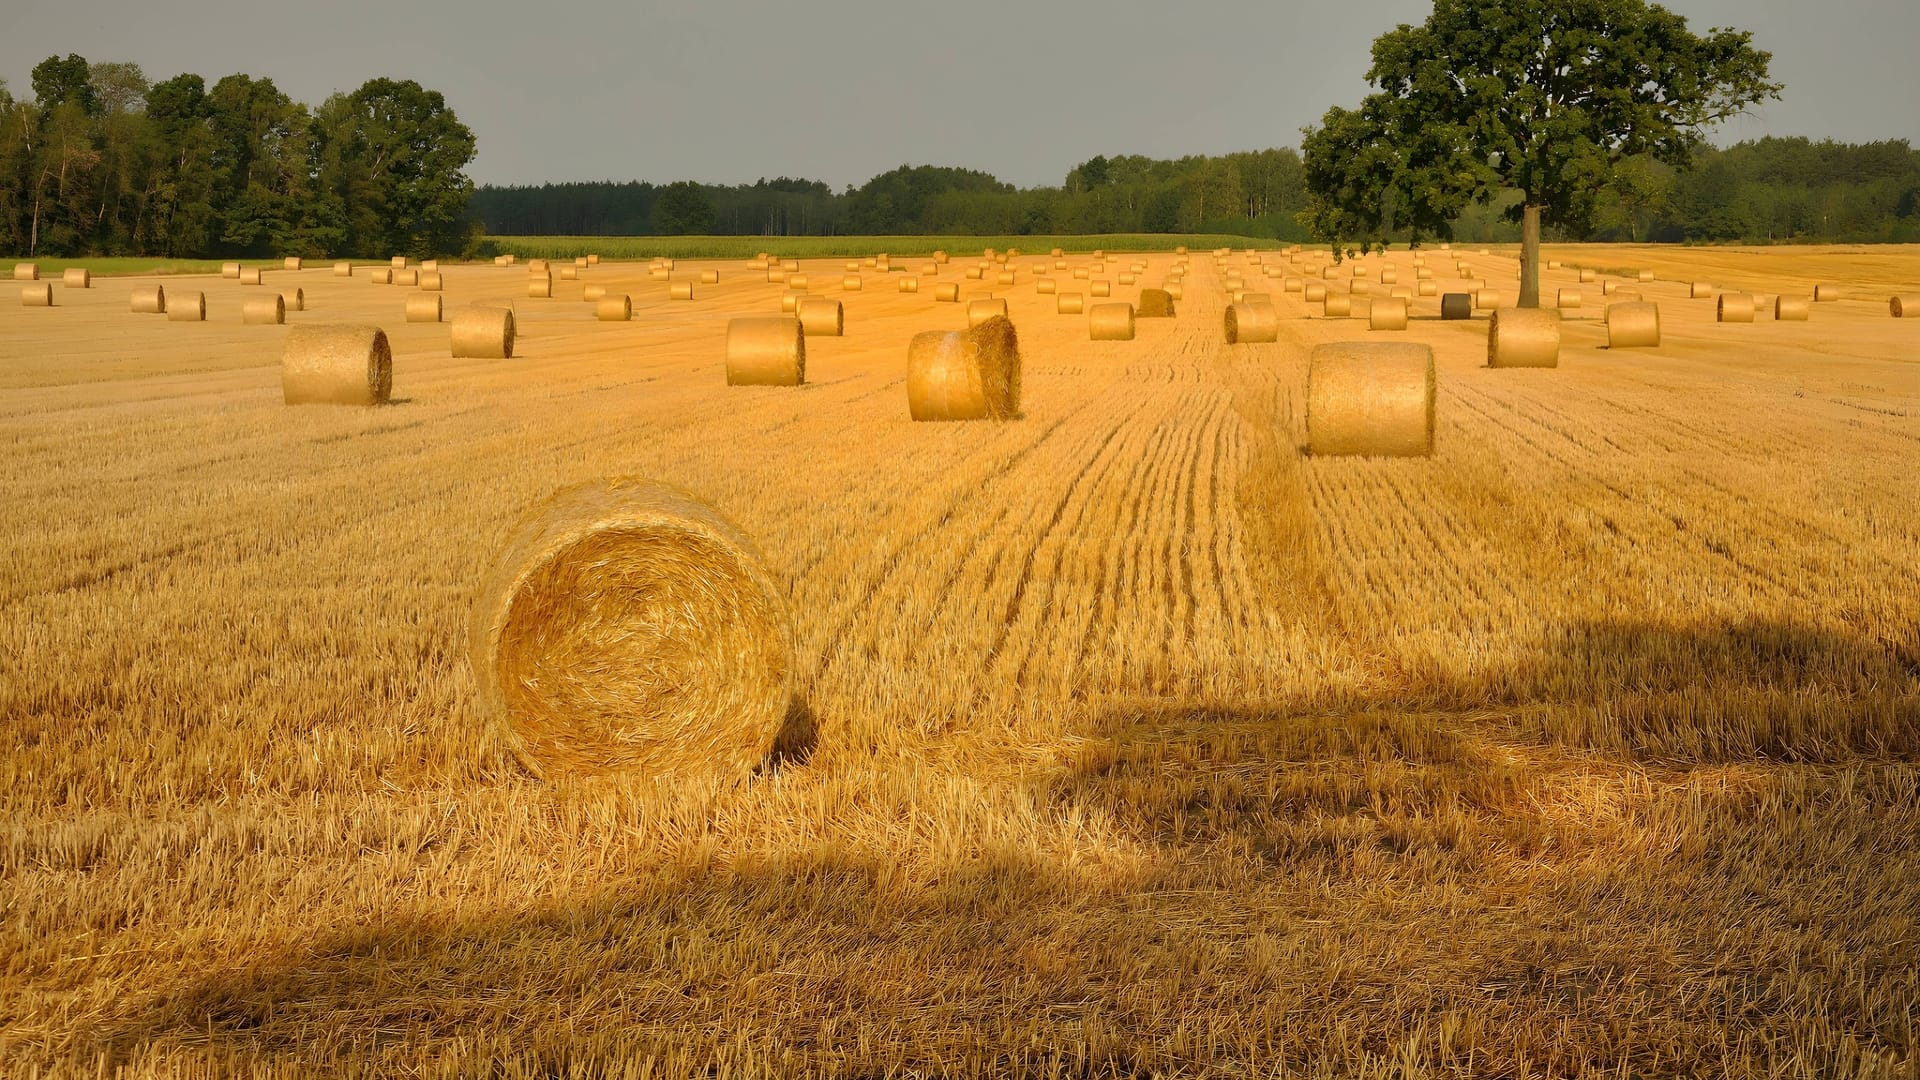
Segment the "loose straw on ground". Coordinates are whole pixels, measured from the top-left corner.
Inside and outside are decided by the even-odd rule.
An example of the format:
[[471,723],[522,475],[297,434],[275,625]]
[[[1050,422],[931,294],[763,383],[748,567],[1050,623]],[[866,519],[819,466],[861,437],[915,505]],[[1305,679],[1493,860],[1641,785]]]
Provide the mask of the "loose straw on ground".
[[725,351],[726,382],[730,385],[756,385],[797,386],[805,382],[805,334],[800,320],[790,317],[743,317],[729,320]]
[[335,404],[371,406],[389,401],[392,381],[392,355],[386,334],[377,327],[352,325],[306,325],[292,327],[288,332],[282,362],[283,397],[286,404]]
[[1020,413],[1021,363],[1016,332],[1010,320],[1001,314],[963,332],[927,332],[916,335],[909,345],[907,388],[911,418],[917,421],[1012,420]]
[[1309,358],[1306,415],[1309,451],[1314,455],[1429,456],[1433,450],[1435,423],[1435,370],[1432,349],[1424,344],[1337,342],[1316,346]]

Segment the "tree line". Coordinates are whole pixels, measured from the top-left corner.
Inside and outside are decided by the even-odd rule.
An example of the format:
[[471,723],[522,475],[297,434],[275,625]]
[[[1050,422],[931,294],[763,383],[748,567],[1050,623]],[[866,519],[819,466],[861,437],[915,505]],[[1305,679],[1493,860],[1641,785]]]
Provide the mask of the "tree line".
[[269,79],[234,73],[211,84],[191,72],[153,83],[133,62],[92,63],[73,54],[47,59],[32,70],[32,98],[16,98],[0,79],[0,250],[29,255],[155,255],[184,258],[458,253],[471,244],[473,223],[466,210],[474,186],[464,171],[475,154],[475,138],[440,95],[411,80],[373,79],[350,93],[335,93],[314,109],[292,100]]

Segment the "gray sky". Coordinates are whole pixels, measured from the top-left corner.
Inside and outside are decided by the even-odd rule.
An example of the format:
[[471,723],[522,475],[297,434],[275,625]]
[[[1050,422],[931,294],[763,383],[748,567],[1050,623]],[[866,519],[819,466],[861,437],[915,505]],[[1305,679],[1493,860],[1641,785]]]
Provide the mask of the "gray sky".
[[[600,0],[482,0],[476,3],[191,0],[177,9],[115,0],[7,0],[0,75],[16,95],[31,96],[30,68],[51,53],[138,62],[155,81],[189,70],[212,80],[237,71],[265,77],[309,105],[377,76],[412,78],[443,93],[480,142],[470,175],[483,184],[612,178],[740,183],[783,173],[847,185],[906,162],[972,166],[1021,185],[1058,184],[1071,166],[1098,153],[1162,157],[1298,144],[1299,129],[1332,105],[1358,101],[1372,38],[1397,24],[1424,19],[1431,0],[1337,4],[1250,0],[1168,3],[1001,0],[775,3],[717,0],[622,4]],[[1912,49],[1920,37],[1920,0],[1669,0],[1696,30],[1728,24],[1751,30],[1787,87],[1784,99],[1720,128],[1720,143],[1769,134],[1920,141],[1920,80]]]

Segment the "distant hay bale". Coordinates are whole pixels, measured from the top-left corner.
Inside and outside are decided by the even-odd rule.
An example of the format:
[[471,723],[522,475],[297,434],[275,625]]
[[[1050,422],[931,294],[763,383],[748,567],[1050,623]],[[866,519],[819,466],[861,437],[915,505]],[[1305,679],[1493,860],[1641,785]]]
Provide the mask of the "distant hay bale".
[[600,264],[601,258],[600,254],[594,253],[586,256],[587,265],[592,266],[596,266]]
[[789,273],[786,278],[785,283],[789,289],[798,290],[804,292],[809,288],[809,277],[803,274]]
[[1058,284],[1054,279],[1048,278],[1040,278],[1036,284],[1036,293],[1042,295],[1055,295],[1058,291]]
[[248,325],[282,325],[285,321],[285,308],[284,299],[277,294],[267,296],[253,297],[245,300],[242,306],[242,323]]
[[263,273],[261,269],[256,267],[243,267],[238,280],[241,285],[263,285]]
[[351,262],[343,261],[341,262],[336,262],[333,267],[333,275],[337,277],[351,277],[353,274],[353,265]]
[[1649,270],[1639,270],[1636,275],[1636,281],[1643,283],[1652,282],[1656,280],[1654,272]]
[[512,359],[516,337],[516,323],[513,311],[505,308],[474,306],[460,310],[453,316],[450,335],[452,357],[460,358]]
[[838,337],[844,334],[844,310],[841,302],[824,298],[808,297],[800,301],[797,308],[797,314],[807,337]]
[[1304,283],[1303,279],[1297,276],[1285,276],[1282,280],[1282,286],[1283,292],[1294,293],[1302,292],[1304,288]]
[[949,262],[949,254],[944,250],[935,250],[931,256],[932,260],[937,264],[944,264]]
[[970,301],[966,309],[969,328],[976,327],[993,318],[1008,318],[1008,305],[1004,299],[992,298],[984,298]]
[[303,266],[303,258],[296,256],[283,257],[283,269],[287,271],[300,271]]
[[371,406],[389,402],[392,384],[392,354],[386,334],[378,327],[355,325],[301,325],[288,329],[281,367],[284,404],[330,404]]
[[1583,268],[1578,271],[1578,281],[1583,284],[1587,283],[1591,283],[1597,280],[1597,273],[1594,269],[1588,268]]
[[1561,270],[1563,265],[1561,261],[1557,260],[1549,260],[1546,265],[1547,270]]
[[422,261],[419,268],[422,271],[423,275],[428,272],[437,272],[439,269],[438,259],[428,259]]
[[799,301],[807,295],[802,291],[790,290],[783,293],[781,300],[781,308],[783,313],[792,314],[796,312]]
[[651,280],[659,281],[671,280],[671,271],[663,267],[656,266],[649,269],[648,273]]
[[700,283],[705,284],[718,284],[720,279],[720,272],[716,269],[702,271],[699,276]]
[[1624,287],[1624,283],[1610,280],[1602,283],[1601,288],[1603,295],[1610,296],[1615,294]]
[[590,284],[583,288],[582,298],[584,302],[597,302],[608,294],[607,286],[599,284]]
[[628,773],[667,775],[697,773],[748,774],[771,750],[791,704],[792,631],[784,590],[754,545],[737,526],[689,493],[650,481],[617,479],[590,482],[560,491],[523,514],[487,572],[473,608],[469,648],[483,712],[502,728],[521,763],[543,778]]
[[917,276],[910,275],[901,277],[898,281],[897,291],[901,293],[918,293],[919,282]]
[[851,274],[843,277],[841,284],[843,291],[863,291],[863,280],[859,274]]
[[615,294],[613,295],[604,295],[596,301],[595,314],[599,322],[626,322],[631,320],[632,308],[630,297],[625,294]]
[[1430,297],[1438,295],[1438,287],[1437,282],[1431,280],[1417,281],[1416,290],[1419,297]]
[[921,265],[919,272],[920,276],[932,278],[937,277],[939,273],[939,263],[928,262]]
[[728,385],[756,385],[797,386],[805,382],[805,333],[800,320],[792,317],[739,317],[728,322],[725,356],[726,381]]
[[1847,292],[1843,287],[1831,284],[1820,284],[1815,287],[1813,298],[1815,302],[1832,302],[1847,299]]
[[797,273],[800,268],[799,261],[790,259],[781,261],[781,266],[782,270],[790,274]]
[[548,273],[529,275],[527,290],[528,298],[552,298],[553,279]]
[[963,275],[970,280],[983,280],[983,272],[981,268],[977,266],[966,267]]
[[1075,267],[1072,271],[1072,277],[1077,280],[1089,280],[1091,276],[1091,270],[1087,267]]
[[576,266],[568,265],[559,268],[557,274],[558,279],[563,280],[578,280],[580,275],[580,267]]
[[1373,301],[1370,306],[1369,317],[1369,329],[1375,331],[1404,331],[1408,325],[1408,307],[1405,299],[1393,298],[1381,298]]
[[1503,293],[1498,290],[1482,288],[1474,293],[1474,299],[1475,307],[1480,310],[1494,310],[1504,306],[1506,299]]
[[1634,301],[1609,304],[1606,310],[1606,323],[1608,328],[1609,348],[1658,347],[1661,340],[1660,318],[1658,304]]
[[1123,286],[1130,286],[1135,284],[1137,279],[1137,275],[1130,272],[1124,272],[1118,275],[1118,283]]
[[916,421],[1012,420],[1019,415],[1021,384],[1021,361],[1015,329],[1009,318],[997,315],[963,332],[925,332],[916,335],[909,345],[907,387],[910,415]]
[[1225,343],[1229,345],[1247,343],[1268,343],[1278,341],[1278,313],[1270,303],[1236,303],[1226,306],[1223,317],[1223,331]]
[[1093,305],[1088,313],[1089,336],[1092,341],[1132,341],[1135,336],[1135,318],[1132,304],[1122,302]]
[[164,314],[166,310],[166,297],[164,287],[157,284],[152,286],[138,287],[132,293],[130,307],[132,313],[141,314]]
[[575,256],[573,261],[576,268],[584,268],[591,265],[589,258],[585,255]]
[[1354,280],[1350,287],[1350,295],[1357,296],[1364,296],[1371,295],[1373,291],[1373,287],[1370,282],[1363,280]]
[[15,264],[13,270],[13,281],[39,281],[39,272],[37,264],[24,262]]
[[960,298],[960,286],[956,283],[939,283],[935,288],[934,298],[936,302],[957,302]]
[[1179,280],[1170,280],[1164,284],[1164,291],[1166,291],[1173,300],[1178,301],[1184,299],[1184,286]]
[[1716,305],[1716,321],[1723,323],[1750,323],[1754,321],[1756,312],[1756,304],[1753,296],[1743,293],[1722,293],[1718,298]]
[[444,280],[441,272],[421,270],[418,275],[418,287],[425,291],[439,292],[443,290]]
[[90,271],[84,268],[69,268],[63,271],[62,280],[63,288],[76,289],[91,289],[91,278]]
[[1379,275],[1379,283],[1383,285],[1393,285],[1397,283],[1397,270],[1393,267],[1389,266],[1383,268]]
[[669,299],[679,301],[692,301],[695,297],[693,282],[689,281],[679,281],[670,283],[669,294]]
[[1488,367],[1497,368],[1532,367],[1557,367],[1561,336],[1561,320],[1558,312],[1550,309],[1497,308],[1492,314],[1488,336]]
[[1328,280],[1335,279],[1341,276],[1339,267],[1336,265],[1330,265],[1323,268],[1321,275],[1324,280]]
[[1563,288],[1557,291],[1556,306],[1562,309],[1579,309],[1583,303],[1583,295],[1580,290]]
[[1017,284],[1017,272],[1013,270],[1007,270],[999,273],[996,280],[998,285],[1007,286],[1011,286]]
[[443,308],[441,295],[437,293],[417,293],[407,297],[405,305],[405,321],[412,323],[439,323],[442,319]]
[[397,270],[407,268],[409,264],[408,257],[401,255],[397,255],[390,258],[390,267]]
[[1323,316],[1330,318],[1339,317],[1347,317],[1351,315],[1352,302],[1349,294],[1334,292],[1328,292],[1323,301]]
[[22,307],[50,307],[54,306],[51,282],[36,282],[22,286],[21,295]]
[[1920,317],[1920,294],[1899,294],[1891,297],[1889,301],[1889,311],[1892,318]]
[[1303,300],[1308,303],[1324,303],[1330,291],[1323,283],[1313,282],[1305,285],[1303,291]]
[[1697,281],[1690,284],[1690,297],[1694,299],[1709,298],[1715,294],[1715,286],[1708,282],[1701,282]]
[[177,292],[167,297],[166,306],[166,316],[170,322],[204,322],[206,317],[205,293],[193,291],[191,292]]
[[380,267],[371,269],[368,276],[371,283],[378,285],[392,285],[394,271],[389,268]]
[[1057,294],[1056,305],[1056,313],[1066,315],[1077,315],[1084,312],[1084,295],[1075,291]]
[[766,282],[772,284],[786,284],[787,273],[783,270],[775,267],[768,270],[766,276]]
[[1776,321],[1808,321],[1810,315],[1811,303],[1807,297],[1790,297],[1782,295],[1776,299],[1774,312]]
[[1434,276],[1432,270],[1424,266],[1420,266],[1416,268],[1416,281],[1426,281],[1433,280]]
[[1090,281],[1089,290],[1090,295],[1095,298],[1105,298],[1111,296],[1111,283],[1103,279]]
[[292,312],[301,312],[305,311],[304,300],[304,289],[296,288],[282,293],[282,297],[287,311]]
[[1174,299],[1166,289],[1145,288],[1141,290],[1136,310],[1136,318],[1169,318],[1175,316]]
[[1308,451],[1315,456],[1431,456],[1434,444],[1436,384],[1433,353],[1429,345],[1408,343],[1335,342],[1315,346],[1309,358],[1306,417]]
[[223,279],[239,281],[243,267],[240,262],[223,262],[221,274]]

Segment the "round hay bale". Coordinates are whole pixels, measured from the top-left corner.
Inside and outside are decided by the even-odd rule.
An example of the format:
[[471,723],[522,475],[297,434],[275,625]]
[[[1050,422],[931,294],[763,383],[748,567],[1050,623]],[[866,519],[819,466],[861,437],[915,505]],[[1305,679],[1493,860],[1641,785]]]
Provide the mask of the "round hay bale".
[[841,284],[843,291],[862,291],[863,287],[863,279],[857,274],[843,276]]
[[1370,456],[1431,456],[1434,444],[1436,383],[1432,349],[1425,344],[1336,342],[1315,346],[1309,360],[1306,414],[1308,451],[1315,456],[1359,455]]
[[51,282],[37,282],[21,286],[22,307],[54,307]]
[[1169,318],[1175,316],[1174,301],[1170,293],[1164,289],[1145,288],[1141,290],[1136,311],[1136,318]]
[[301,257],[293,256],[283,258],[283,269],[289,271],[300,271],[303,266],[303,261]]
[[1393,267],[1389,266],[1382,269],[1379,276],[1379,284],[1391,286],[1397,283],[1397,270]]
[[442,321],[443,308],[441,295],[437,293],[417,293],[407,297],[405,305],[405,321],[412,323],[438,323]]
[[1375,331],[1402,331],[1408,327],[1408,304],[1403,298],[1382,298],[1373,301],[1370,306],[1369,317],[1369,329]]
[[700,283],[705,284],[718,284],[720,279],[719,271],[716,269],[702,271],[699,276]]
[[1021,384],[1021,361],[1015,328],[1006,316],[995,316],[963,332],[928,332],[917,334],[909,345],[907,391],[911,418],[916,421],[1012,420],[1019,415]]
[[1561,261],[1557,260],[1549,260],[1546,265],[1547,270],[1561,270],[1563,265]]
[[263,271],[256,267],[244,267],[241,271],[238,282],[242,285],[263,285]]
[[805,382],[805,333],[800,320],[792,317],[742,317],[730,320],[728,324],[725,357],[726,380],[728,385],[760,385],[797,386]]
[[1303,279],[1297,276],[1285,276],[1282,281],[1282,286],[1283,292],[1296,293],[1302,292],[1304,288],[1304,283]]
[[1476,308],[1480,310],[1493,310],[1504,306],[1505,302],[1504,294],[1498,290],[1482,288],[1473,294]]
[[789,290],[783,293],[781,300],[781,308],[783,313],[792,314],[796,312],[800,300],[804,298],[806,294],[801,291]]
[[1075,267],[1072,271],[1072,277],[1077,280],[1089,280],[1091,273],[1090,268],[1086,267]]
[[1658,347],[1661,340],[1660,318],[1658,304],[1634,301],[1611,303],[1606,310],[1606,323],[1608,328],[1609,348],[1646,347]]
[[336,262],[333,267],[333,275],[337,277],[351,277],[353,274],[353,266],[351,262]]
[[589,258],[584,255],[574,257],[573,263],[576,268],[584,268],[591,265]]
[[1323,268],[1321,275],[1324,280],[1331,280],[1340,277],[1340,270],[1338,265],[1330,265]]
[[437,272],[439,268],[437,259],[428,259],[422,261],[419,268],[422,271],[423,275],[428,272]]
[[1135,284],[1137,279],[1137,275],[1129,272],[1124,272],[1118,275],[1118,283],[1123,286],[1130,286]]
[[372,268],[369,273],[370,282],[377,285],[391,285],[393,281],[393,271],[389,268]]
[[460,358],[511,359],[516,337],[516,324],[513,311],[503,308],[474,306],[460,310],[453,316],[450,335],[452,357]]
[[785,284],[787,276],[786,272],[776,267],[768,270],[766,277],[767,283],[774,284]]
[[1750,323],[1754,321],[1756,310],[1755,297],[1744,293],[1722,293],[1718,298],[1716,305],[1716,321],[1723,323]]
[[1226,306],[1223,317],[1223,331],[1226,344],[1257,343],[1268,343],[1278,341],[1278,313],[1270,303],[1237,303]]
[[963,275],[970,280],[983,280],[983,272],[981,268],[976,266],[966,268]]
[[1690,284],[1690,297],[1694,299],[1709,298],[1714,295],[1715,289],[1711,283],[1697,281]]
[[1840,286],[1831,284],[1817,284],[1814,290],[1813,300],[1818,303],[1831,302],[1846,299],[1847,295],[1846,290]]
[[36,263],[15,263],[13,270],[13,281],[39,281],[39,271]]
[[417,269],[406,269],[404,270],[396,270],[391,272],[391,283],[398,286],[413,287],[419,285],[421,272]]
[[1419,265],[1416,269],[1416,281],[1424,281],[1433,280],[1434,276],[1432,269]]
[[934,298],[936,302],[958,302],[960,295],[960,286],[956,283],[939,283],[935,288]]
[[284,300],[278,293],[270,296],[255,297],[245,300],[242,306],[242,320],[244,325],[282,325],[285,321],[285,307]]
[[385,404],[390,399],[392,382],[392,354],[386,334],[378,327],[355,325],[301,325],[288,329],[282,364],[283,399],[286,405],[309,404],[372,405]]
[[1431,280],[1417,281],[1416,288],[1417,295],[1421,297],[1430,297],[1438,295],[1438,287],[1437,282]]
[[1323,316],[1331,318],[1336,317],[1347,317],[1351,315],[1352,302],[1349,294],[1334,292],[1328,292],[1323,301]]
[[785,283],[789,289],[805,292],[809,287],[809,279],[807,275],[795,273],[789,273],[786,278]]
[[1105,280],[1091,280],[1089,286],[1089,294],[1095,298],[1105,298],[1111,296],[1111,283]]
[[687,492],[645,480],[614,479],[571,486],[532,508],[515,525],[478,591],[471,622],[470,651],[483,711],[503,729],[521,762],[542,778],[616,773],[749,773],[771,749],[790,708],[792,630],[783,590],[752,543],[737,526]]
[[949,254],[944,250],[935,250],[931,256],[932,260],[937,264],[946,264],[949,260]]
[[1790,297],[1782,295],[1776,299],[1774,310],[1775,320],[1780,321],[1808,321],[1810,315],[1811,303],[1807,297]]
[[1001,271],[997,276],[997,284],[1004,286],[1011,286],[1017,284],[1017,272],[1012,270]]
[[397,255],[390,258],[390,267],[397,270],[407,268],[409,264],[408,257],[401,255]]
[[1170,280],[1164,284],[1164,289],[1169,295],[1171,299],[1178,301],[1184,299],[1184,286],[1179,280]]
[[304,289],[296,288],[290,291],[283,292],[282,296],[287,312],[304,312]]
[[1597,278],[1597,274],[1595,270],[1590,268],[1583,268],[1578,271],[1578,281],[1583,284],[1595,282]]
[[689,281],[678,281],[670,284],[669,299],[679,301],[690,301],[695,298],[693,283]]
[[205,293],[194,292],[177,292],[167,297],[166,308],[166,315],[169,321],[178,322],[204,322],[206,317]]
[[241,278],[242,264],[238,262],[223,262],[221,271],[223,279],[232,280],[238,280]]
[[1036,282],[1036,293],[1042,295],[1056,295],[1058,291],[1058,283],[1054,280],[1050,278],[1042,278]]
[[1497,308],[1491,318],[1488,340],[1488,368],[1535,367],[1557,367],[1561,333],[1561,321],[1558,312],[1550,309]]
[[1357,296],[1364,296],[1371,295],[1373,291],[1373,287],[1370,282],[1363,280],[1354,280],[1350,287],[1350,295]]
[[932,278],[938,276],[939,270],[939,263],[928,262],[922,265],[919,270],[920,276]]
[[1324,284],[1317,282],[1305,284],[1303,291],[1303,300],[1308,303],[1323,303],[1329,294],[1329,290]]
[[560,267],[557,274],[559,280],[579,280],[579,267],[569,265]]
[[418,287],[425,291],[439,292],[443,290],[444,282],[442,274],[437,271],[421,270],[418,275]]
[[156,284],[152,286],[138,287],[132,293],[130,307],[132,313],[161,314],[166,313],[166,299],[164,287]]
[[799,261],[790,259],[781,261],[781,266],[782,270],[790,274],[797,273],[800,268]]
[[1008,318],[1008,306],[1005,299],[985,298],[970,301],[966,308],[969,328],[976,327],[993,318]]
[[91,278],[90,271],[84,268],[69,268],[63,271],[62,284],[64,288],[87,289],[91,288]]
[[1122,302],[1093,305],[1088,313],[1089,336],[1092,341],[1132,341],[1135,336],[1135,318],[1132,304]]
[[918,276],[904,276],[899,279],[897,288],[899,293],[917,293],[919,286]]
[[1557,291],[1556,302],[1556,307],[1563,309],[1579,309],[1583,303],[1583,295],[1580,290],[1562,288]]
[[583,288],[582,298],[584,302],[593,303],[597,302],[608,295],[608,287],[600,284],[590,284]]
[[552,298],[553,280],[549,274],[541,273],[528,276],[527,294],[529,298]]
[[603,295],[596,302],[595,313],[597,321],[606,322],[626,322],[631,320],[632,312],[630,297],[625,294]]
[[1920,294],[1903,294],[1892,296],[1889,301],[1889,309],[1891,317],[1897,318],[1920,317]]
[[1082,314],[1084,310],[1084,295],[1077,292],[1058,293],[1056,301],[1056,313],[1076,315]]
[[801,300],[797,307],[797,314],[807,337],[838,337],[843,335],[844,325],[844,309],[839,301],[822,298],[807,297]]

